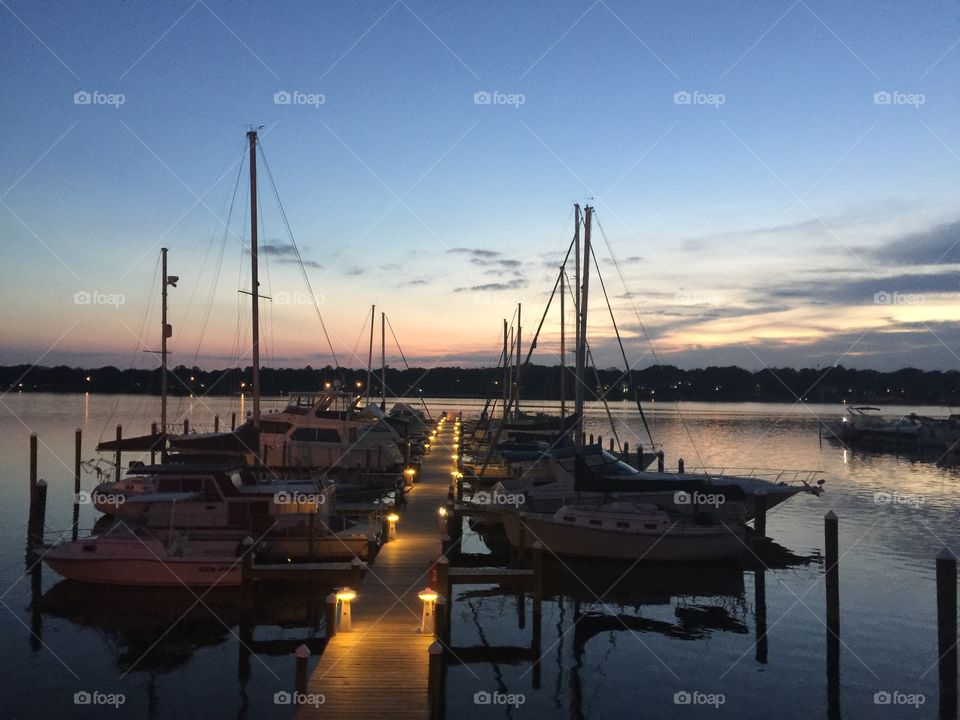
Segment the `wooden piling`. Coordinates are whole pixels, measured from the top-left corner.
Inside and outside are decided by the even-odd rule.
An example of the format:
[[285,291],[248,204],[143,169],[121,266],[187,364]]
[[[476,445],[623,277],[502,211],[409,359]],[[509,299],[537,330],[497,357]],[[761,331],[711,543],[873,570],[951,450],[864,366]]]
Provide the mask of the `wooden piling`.
[[683,458],[679,458],[681,459],[678,459],[678,473],[680,474],[684,474],[685,469],[684,462]]
[[28,476],[29,490],[29,497],[31,504],[35,493],[35,488],[37,480],[37,467],[38,439],[36,433],[31,433],[29,440],[29,472]]
[[231,413],[231,432],[236,430],[236,413],[235,411]]
[[[624,441],[623,446],[622,454],[624,461],[629,462],[629,443]],[[611,449],[612,451],[612,446]]]
[[946,546],[936,557],[936,579],[937,601],[939,697],[941,718],[956,718],[958,702],[957,615],[957,558]]
[[336,635],[337,615],[337,602],[336,594],[332,592],[326,597],[325,618],[326,636],[328,639],[332,638]]
[[309,659],[311,654],[309,649],[304,643],[296,648],[294,653],[295,661],[295,687],[297,692],[305,694],[307,690],[308,679],[309,675]]
[[754,610],[756,645],[755,659],[759,663],[764,664],[768,662],[767,612],[766,601],[765,576],[766,568],[762,566],[754,570],[754,593],[755,597]]
[[755,512],[754,523],[754,530],[759,538],[766,538],[767,498],[766,491],[760,488],[754,495]]
[[838,519],[834,511],[829,511],[824,517],[826,578],[827,657],[827,676],[828,720],[840,720],[840,682],[839,678],[840,662],[839,568]]
[[428,680],[428,690],[430,701],[430,711],[429,716],[431,720],[442,720],[445,716],[445,688],[443,646],[440,641],[435,641],[428,648],[429,659]]
[[663,473],[665,469],[665,460],[663,451],[659,451],[657,454],[657,460],[658,472]]
[[183,434],[185,435],[189,433],[189,426],[190,428],[189,418],[185,418],[183,422]]
[[612,452],[614,451],[614,439],[612,436],[609,440],[609,451]]
[[72,540],[76,541],[78,537],[79,509],[79,496],[81,485],[82,430],[78,427],[75,431],[75,447],[74,470],[74,497],[72,523]]
[[118,442],[118,446],[115,452],[115,482],[120,482],[121,478],[122,470],[121,466],[122,462],[122,454],[119,448],[119,442],[122,438],[122,425],[118,424],[116,427],[116,439]]
[[45,480],[41,479],[37,481],[33,497],[33,503],[30,509],[30,519],[28,525],[28,532],[31,545],[42,545],[44,538],[47,492],[47,484]]
[[589,444],[592,445],[594,444],[594,437],[593,433],[590,433],[589,436]]
[[[215,414],[214,419],[214,432],[219,432],[219,429],[220,419],[218,414]],[[309,654],[309,649],[308,652]]]
[[[151,425],[151,436],[156,436],[158,431],[158,426],[156,422],[152,422]],[[150,450],[150,463],[151,465],[155,464],[156,459],[156,455],[155,450]]]

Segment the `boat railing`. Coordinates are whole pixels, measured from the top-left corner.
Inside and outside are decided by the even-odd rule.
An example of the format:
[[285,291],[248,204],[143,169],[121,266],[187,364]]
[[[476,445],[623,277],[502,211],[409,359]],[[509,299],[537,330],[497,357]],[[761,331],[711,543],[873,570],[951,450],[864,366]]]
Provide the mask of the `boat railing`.
[[689,469],[686,474],[702,474],[720,477],[740,477],[765,480],[775,483],[797,484],[801,483],[806,485],[815,484],[825,472],[821,470],[789,470],[762,468],[718,466],[701,466]]

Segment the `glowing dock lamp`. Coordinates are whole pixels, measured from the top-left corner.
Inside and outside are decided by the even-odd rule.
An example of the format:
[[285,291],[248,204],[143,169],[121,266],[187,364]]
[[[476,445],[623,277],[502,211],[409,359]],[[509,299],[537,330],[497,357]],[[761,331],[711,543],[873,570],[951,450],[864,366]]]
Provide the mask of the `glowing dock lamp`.
[[446,534],[446,529],[448,514],[448,510],[446,506],[441,506],[438,510],[438,517],[439,527],[441,534]]
[[388,525],[388,532],[387,530],[388,541],[393,541],[397,539],[397,523],[400,518],[398,514],[394,512],[390,512],[386,517]]
[[356,592],[348,587],[342,587],[336,594],[336,598],[339,602],[341,606],[339,627],[339,631],[344,632],[348,632],[352,630],[351,608],[351,603],[356,597]]
[[412,484],[416,475],[416,469],[412,467],[409,467],[404,470],[404,474],[407,479]]
[[434,625],[434,612],[435,604],[438,598],[438,593],[430,588],[426,588],[418,593],[418,597],[423,603],[422,617],[420,631],[422,633],[428,632],[428,626],[431,633]]

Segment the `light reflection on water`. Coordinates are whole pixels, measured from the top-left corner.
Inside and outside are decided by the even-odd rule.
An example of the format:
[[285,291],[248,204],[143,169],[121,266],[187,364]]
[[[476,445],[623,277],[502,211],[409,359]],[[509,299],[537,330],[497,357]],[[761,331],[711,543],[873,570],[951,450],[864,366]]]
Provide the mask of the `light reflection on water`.
[[[541,663],[495,655],[494,660],[447,668],[448,717],[669,717],[706,712],[715,717],[827,717],[822,548],[822,517],[831,508],[840,516],[842,637],[841,708],[844,717],[874,716],[873,694],[880,690],[924,693],[928,702],[921,709],[882,707],[885,716],[924,717],[936,715],[936,638],[933,558],[943,544],[960,549],[960,472],[908,457],[849,450],[819,438],[818,420],[839,417],[842,407],[747,404],[683,404],[650,407],[647,418],[671,469],[682,456],[689,471],[698,465],[821,470],[827,483],[823,497],[800,495],[771,513],[767,533],[794,554],[814,561],[759,573],[722,567],[675,570],[637,568],[621,579],[622,568],[552,566],[543,604]],[[42,645],[32,642],[22,622],[31,625],[30,579],[23,579],[28,432],[40,433],[40,476],[49,481],[48,527],[67,530],[72,517],[73,429],[83,427],[85,458],[98,438],[111,437],[119,421],[127,434],[145,432],[158,413],[155,397],[7,395],[0,409],[0,529],[0,578],[11,613],[0,607],[2,667],[19,669],[19,687],[3,684],[0,703],[12,717],[75,716],[72,693],[83,688],[125,692],[127,716],[175,717],[197,707],[219,717],[256,717],[276,712],[272,693],[291,687],[293,667],[284,642],[311,636],[310,597],[287,598],[261,609],[251,628],[243,623],[231,598],[209,604],[226,626],[202,608],[193,608],[184,623],[152,645],[169,625],[164,611],[185,612],[193,599],[66,589],[50,571],[43,572]],[[532,616],[531,599],[485,586],[459,587],[453,613],[454,646],[530,647]],[[212,429],[214,412],[225,427],[232,411],[245,416],[239,398],[181,399],[171,402],[171,422],[189,409],[192,429]],[[646,436],[636,410],[625,403],[612,407],[618,434],[634,448]],[[717,710],[674,705],[674,692],[723,693],[725,703]],[[757,659],[757,580],[765,587],[767,638],[766,662]],[[525,702],[518,709],[474,704],[475,692],[523,693]],[[586,430],[609,439],[611,432],[601,408],[592,408]],[[236,636],[250,631],[260,651],[246,658]],[[435,401],[431,407],[477,412],[476,402]],[[81,508],[81,527],[93,525],[93,509]],[[915,408],[920,414],[945,415],[943,408]]]

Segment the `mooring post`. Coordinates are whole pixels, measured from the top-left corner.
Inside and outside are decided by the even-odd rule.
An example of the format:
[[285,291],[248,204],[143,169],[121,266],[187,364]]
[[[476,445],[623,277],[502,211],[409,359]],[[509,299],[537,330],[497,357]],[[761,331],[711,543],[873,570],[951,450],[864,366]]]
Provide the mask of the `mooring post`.
[[614,438],[612,437],[610,438],[609,439],[609,451],[612,452],[614,451]]
[[754,530],[759,538],[766,538],[767,496],[766,491],[762,489],[756,491],[754,498],[755,507]]
[[430,720],[443,720],[445,716],[445,688],[443,646],[440,641],[434,641],[428,648],[429,659],[428,668],[428,692],[430,699]]
[[678,473],[680,474],[684,474],[684,462],[683,458],[679,458],[681,459],[678,459]]
[[[214,432],[219,432],[219,427],[220,421],[219,414],[215,414],[214,419]],[[309,653],[309,650],[306,651]],[[302,646],[300,647],[304,647],[306,646]]]
[[297,692],[305,694],[307,690],[308,679],[309,659],[311,654],[309,649],[304,643],[296,648],[294,653],[295,659],[295,687]]
[[663,473],[665,468],[665,460],[663,450],[657,452],[657,460],[658,472]]
[[231,432],[236,430],[236,413],[235,411],[231,413]]
[[447,533],[443,533],[441,536],[441,552],[444,556],[448,556],[448,554],[452,548],[452,541],[451,536]]
[[156,437],[158,432],[157,427],[158,427],[156,421],[151,424],[151,435],[154,439],[154,443],[151,447],[150,456],[150,464],[153,465],[155,464],[155,447]]
[[324,622],[326,629],[326,635],[328,639],[332,639],[336,635],[337,613],[337,606],[338,602],[335,593],[331,592],[326,598],[325,618]]
[[33,543],[35,510],[36,506],[37,488],[37,449],[38,439],[36,433],[31,433],[29,441],[29,475],[28,480],[29,484],[28,505],[27,530],[27,543],[28,547]]
[[[624,441],[622,451],[622,459],[629,463],[629,443]],[[611,450],[613,449],[611,446]]]
[[755,616],[756,651],[755,658],[758,663],[766,664],[768,659],[767,615],[765,583],[765,567],[762,566],[754,570]]
[[840,657],[839,573],[838,517],[832,510],[825,515],[824,522],[825,540],[827,644],[827,674],[828,718],[832,720],[840,718],[840,683],[839,679]]
[[81,484],[81,468],[82,446],[82,430],[78,427],[75,431],[75,447],[74,470],[74,496],[72,526],[72,540],[76,541],[78,537],[79,507],[79,496]]
[[47,484],[45,480],[41,479],[36,482],[33,505],[30,509],[29,532],[31,546],[42,545],[44,537],[47,491]]
[[957,608],[957,557],[946,547],[936,556],[936,579],[937,601],[939,697],[941,718],[956,718],[958,706]]
[[594,437],[593,433],[590,433],[589,436],[589,444],[592,445],[594,444]]
[[451,585],[449,575],[449,561],[447,557],[443,556],[436,561],[438,589],[439,594],[446,598],[448,603],[448,612],[452,613],[452,602]]
[[183,422],[183,434],[185,435],[189,433],[189,426],[190,428],[189,418],[185,418]]
[[118,424],[116,427],[116,439],[118,442],[118,446],[115,452],[115,482],[120,482],[121,478],[121,472],[122,454],[119,446],[119,442],[122,438],[122,425]]
[[434,609],[434,622],[433,633],[436,638],[442,637],[444,627],[446,621],[445,616],[447,609],[447,605],[446,598],[438,592],[438,594]]

